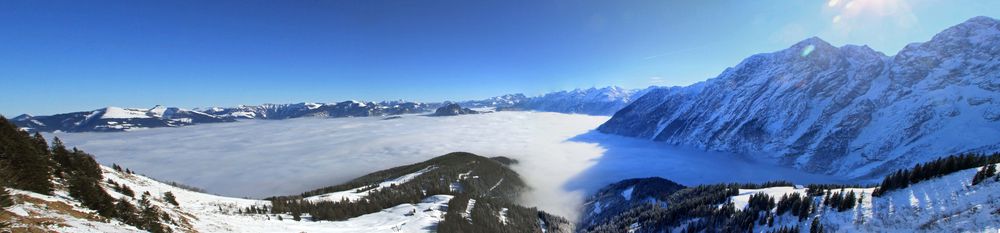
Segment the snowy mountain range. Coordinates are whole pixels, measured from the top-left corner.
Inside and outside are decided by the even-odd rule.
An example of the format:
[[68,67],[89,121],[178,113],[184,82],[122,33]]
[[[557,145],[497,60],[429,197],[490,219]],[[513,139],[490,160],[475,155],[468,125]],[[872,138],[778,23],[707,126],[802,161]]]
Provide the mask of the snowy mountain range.
[[403,101],[365,102],[351,100],[335,103],[308,103],[286,104],[266,104],[254,106],[249,106],[243,105],[231,108],[219,108],[217,107],[205,109],[204,112],[208,114],[224,118],[245,119],[285,119],[303,117],[356,117],[379,116],[421,113],[433,110],[435,108],[423,103]]
[[[451,103],[424,103],[405,101],[364,102],[351,100],[335,103],[312,103],[245,105],[227,108],[219,107],[192,110],[158,105],[150,109],[109,107],[101,109],[44,116],[33,116],[25,114],[11,119],[16,125],[30,131],[50,132],[54,131],[71,132],[105,132],[126,131],[146,128],[173,127],[207,123],[231,122],[243,119],[260,119],[275,120],[305,117],[354,117],[389,116],[432,112]],[[533,97],[528,97],[522,94],[509,94],[481,100],[457,102],[463,108],[493,108],[504,111],[523,110],[600,115],[610,115],[653,88],[641,89],[629,89],[613,86],[601,88],[577,89],[570,91],[561,91]]]
[[650,87],[645,89],[627,89],[616,86],[610,86],[601,88],[576,89],[569,91],[559,91],[531,97],[521,94],[510,94],[481,100],[460,102],[461,106],[472,107],[495,107],[499,110],[526,110],[594,115],[611,115],[654,88]]
[[33,116],[25,114],[11,119],[16,125],[30,131],[37,131],[48,132],[54,131],[71,132],[102,132],[125,131],[147,128],[170,127],[177,127],[195,124],[210,123],[231,122],[242,119],[285,119],[303,117],[361,117],[395,115],[426,112],[433,110],[436,105],[430,105],[416,102],[396,101],[370,102],[345,101],[337,103],[266,104],[254,106],[239,106],[231,108],[224,108],[214,107],[203,110],[199,109],[190,110],[173,107],[165,107],[158,105],[150,109],[109,107],[90,111],[77,112],[44,116]]
[[230,122],[235,120],[228,118],[224,118],[197,111],[157,105],[153,108],[145,109],[110,107],[89,111],[60,114],[48,116],[33,116],[25,114],[11,119],[19,127],[32,131],[52,131],[75,132],[97,132],[124,131],[142,128],[173,127],[204,123]]
[[809,38],[781,51],[754,55],[725,70],[717,77],[686,87],[656,88],[621,110],[597,129],[602,132],[706,149],[759,155],[806,171],[860,178],[873,178],[897,168],[932,159],[939,155],[973,151],[996,151],[1000,146],[1000,21],[986,17],[976,17],[940,32],[927,42],[910,44],[893,56],[888,56],[864,46],[846,45],[838,48],[818,38]]

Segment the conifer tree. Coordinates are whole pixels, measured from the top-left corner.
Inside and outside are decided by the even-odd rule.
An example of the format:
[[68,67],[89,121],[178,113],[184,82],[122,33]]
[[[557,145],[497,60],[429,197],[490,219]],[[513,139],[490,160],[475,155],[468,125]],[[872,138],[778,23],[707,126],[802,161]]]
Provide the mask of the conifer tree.
[[47,150],[40,150],[39,145],[39,141],[20,129],[4,117],[0,116],[0,149],[0,169],[0,178],[10,187],[42,194],[51,194],[53,187],[51,180],[51,166]]
[[66,169],[72,167],[70,163],[70,152],[66,148],[62,141],[58,137],[54,137],[51,147],[52,158],[57,166],[56,175],[61,177],[63,173],[67,172]]
[[1,186],[0,187],[0,208],[3,208],[8,207],[14,205],[14,203],[10,195],[10,194],[5,187]]
[[152,204],[150,200],[150,196],[148,192],[146,192],[139,201],[140,205],[140,211],[139,218],[142,226],[141,229],[151,232],[155,233],[170,232],[170,229],[163,225],[160,221],[162,215],[160,210],[156,206]]
[[810,233],[821,233],[823,232],[823,228],[820,222],[818,217],[814,217],[812,222],[810,225]]
[[992,176],[996,173],[996,169],[995,164],[990,164],[986,166],[985,166],[976,173],[975,174],[973,178],[972,183],[974,185],[976,185],[980,183],[988,178]]
[[115,210],[117,218],[126,224],[135,226],[139,227],[141,224],[137,215],[138,209],[128,201],[124,198],[116,200],[115,206]]
[[179,206],[179,204],[176,200],[176,198],[173,193],[168,191],[164,193],[164,199],[166,202],[171,204],[175,206]]

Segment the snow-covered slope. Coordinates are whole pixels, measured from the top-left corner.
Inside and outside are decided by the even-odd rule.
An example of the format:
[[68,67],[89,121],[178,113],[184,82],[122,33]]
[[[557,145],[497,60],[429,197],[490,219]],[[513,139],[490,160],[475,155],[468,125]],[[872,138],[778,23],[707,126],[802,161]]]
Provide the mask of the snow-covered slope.
[[[860,204],[846,211],[839,212],[831,208],[822,208],[815,214],[828,231],[843,232],[911,232],[915,231],[934,232],[995,232],[1000,230],[1000,200],[1000,184],[993,178],[976,185],[971,184],[972,177],[980,168],[960,171],[938,178],[918,183],[904,189],[891,191],[882,196],[872,197],[875,188],[852,188],[827,190],[834,194],[842,192],[852,192],[859,194]],[[764,189],[748,190],[740,189],[740,195],[732,197],[731,201],[739,208],[746,205],[750,195],[756,193],[764,193],[774,197],[795,193],[805,194],[808,189],[801,187],[773,187]],[[808,229],[810,222],[800,222],[796,219],[789,218],[785,219],[779,218],[774,227],[759,226],[764,230],[776,229],[782,226],[798,226],[802,229]]]
[[[914,184],[906,188],[890,191],[880,196],[871,196],[876,188],[830,188],[816,193],[829,193],[833,195],[852,192],[858,195],[858,204],[842,211],[826,206],[823,195],[810,197],[814,205],[808,217],[799,218],[788,212],[775,216],[778,206],[768,210],[773,223],[753,222],[753,232],[771,232],[779,229],[796,227],[803,232],[808,232],[815,218],[826,232],[995,232],[1000,229],[1000,182],[996,174],[981,183],[972,186],[971,180],[974,174],[982,168],[973,168],[956,172]],[[665,209],[674,204],[665,197],[678,191],[674,188],[652,188],[648,186],[631,186],[644,193],[633,198],[643,198],[645,202],[626,204],[624,209],[620,205],[613,208],[587,208],[586,216],[603,216],[595,222],[584,222],[581,231],[603,232],[618,227],[628,227],[637,232],[679,232],[684,229],[684,223],[677,227],[664,227],[666,219],[675,216],[658,214],[657,210]],[[806,196],[810,190],[802,186],[775,186],[771,187],[736,190],[713,208],[721,208],[730,202],[737,211],[746,209],[753,194],[768,194],[776,203],[782,196],[795,194]],[[612,201],[617,197],[598,194],[592,198],[592,203]],[[606,190],[620,191],[623,184],[610,185]],[[683,212],[693,213],[699,210],[691,209]],[[655,182],[647,178],[645,183]],[[689,224],[693,220],[683,220]],[[634,180],[629,183],[640,183]]]
[[[237,212],[251,206],[261,207],[270,205],[270,201],[224,197],[181,189],[138,175],[133,175],[103,167],[105,178],[129,187],[138,194],[149,192],[154,198],[152,202],[175,220],[175,224],[168,224],[174,231],[183,232],[425,232],[443,219],[443,214],[451,195],[436,195],[428,197],[417,203],[403,204],[374,213],[364,215],[344,221],[309,221],[307,216],[304,221],[294,221],[290,215],[283,214],[281,219],[276,215],[252,214],[241,214]],[[62,232],[145,232],[115,220],[104,220],[72,199],[65,192],[57,192],[55,197],[22,191],[14,191],[18,204],[4,210],[4,216],[9,215],[15,219],[14,228],[46,229]],[[179,205],[175,206],[162,199],[162,193],[170,192],[174,194]],[[114,191],[108,186],[105,190],[114,197],[119,198],[125,196]],[[44,220],[50,224],[37,224]],[[421,210],[411,214],[407,214],[416,209]]]
[[910,44],[892,58],[864,46],[850,45],[835,47],[818,38],[810,38],[781,51],[755,55],[724,71],[718,77],[687,87],[659,88],[651,91],[620,111],[598,129],[602,132],[721,151],[768,155],[782,163],[812,172],[858,177],[875,177],[893,169],[932,159],[937,155],[971,151],[990,151],[1000,148],[1000,78],[1000,20],[984,17],[977,17],[943,31],[927,42]]

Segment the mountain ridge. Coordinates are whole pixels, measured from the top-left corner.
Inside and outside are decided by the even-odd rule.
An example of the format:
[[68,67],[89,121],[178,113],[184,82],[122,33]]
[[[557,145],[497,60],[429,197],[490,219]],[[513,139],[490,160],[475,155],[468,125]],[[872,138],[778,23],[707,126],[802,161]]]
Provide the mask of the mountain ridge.
[[[861,178],[878,176],[898,167],[932,159],[934,155],[974,151],[987,152],[1000,146],[1000,104],[995,100],[1000,87],[1000,80],[989,79],[1000,75],[1000,22],[982,16],[946,29],[929,42],[911,44],[891,58],[864,46],[850,45],[835,47],[816,37],[806,39],[784,50],[752,55],[733,67],[725,69],[719,76],[691,86],[655,89],[615,114],[610,120],[597,129],[602,132],[712,150],[756,154],[772,154],[766,158],[811,172]],[[970,140],[975,143],[957,144],[961,140]]]

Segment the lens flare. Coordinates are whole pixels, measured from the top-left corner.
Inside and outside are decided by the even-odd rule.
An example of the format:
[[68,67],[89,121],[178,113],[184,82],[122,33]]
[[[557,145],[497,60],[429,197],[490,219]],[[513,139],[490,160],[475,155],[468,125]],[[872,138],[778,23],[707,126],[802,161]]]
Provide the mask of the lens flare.
[[828,6],[831,7],[836,6],[839,2],[839,0],[831,0],[829,1],[828,2]]
[[832,20],[833,23],[837,23],[841,20],[841,16],[839,15],[835,16],[834,16]]
[[813,45],[809,45],[805,47],[804,47],[802,51],[801,52],[801,56],[804,57],[808,56],[815,48],[815,46]]

